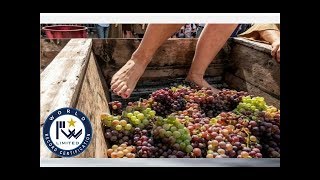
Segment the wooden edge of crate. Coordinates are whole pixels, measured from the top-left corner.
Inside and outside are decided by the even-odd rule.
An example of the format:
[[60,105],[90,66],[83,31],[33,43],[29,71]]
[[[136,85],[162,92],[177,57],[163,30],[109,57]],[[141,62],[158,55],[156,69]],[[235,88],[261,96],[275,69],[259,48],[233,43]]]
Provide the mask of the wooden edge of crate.
[[87,115],[91,122],[93,129],[93,134],[91,142],[87,149],[81,154],[75,157],[84,158],[107,158],[106,151],[108,147],[104,137],[104,131],[103,126],[101,122],[100,117],[102,113],[109,113],[108,103],[108,99],[106,95],[108,90],[106,84],[96,60],[92,52],[91,53],[88,66],[86,72],[85,77],[80,91],[78,100],[76,105],[76,109],[78,109],[82,112]]
[[253,85],[276,99],[280,99],[280,63],[278,63],[272,58],[271,53],[271,45],[264,44],[259,42],[250,41],[246,39],[242,38],[237,38],[232,46],[232,50],[229,57],[230,63],[228,66],[228,72],[252,85]]
[[238,43],[243,45],[257,50],[262,52],[269,53],[270,55],[271,49],[271,45],[262,43],[260,42],[258,42],[246,39],[246,38],[239,37],[235,37],[233,38],[232,38],[234,42]]
[[91,142],[89,146],[84,153],[75,157],[106,157],[105,151],[106,145],[102,131],[103,128],[99,118],[102,111],[106,112],[108,111],[107,100],[103,83],[100,71],[93,54],[91,51],[92,45],[92,39],[72,39],[61,51],[40,75],[40,82],[41,86],[40,99],[40,158],[48,158],[57,157],[46,146],[43,139],[42,129],[45,120],[50,113],[59,108],[66,107],[76,108],[83,112],[90,119],[93,130],[93,134]]

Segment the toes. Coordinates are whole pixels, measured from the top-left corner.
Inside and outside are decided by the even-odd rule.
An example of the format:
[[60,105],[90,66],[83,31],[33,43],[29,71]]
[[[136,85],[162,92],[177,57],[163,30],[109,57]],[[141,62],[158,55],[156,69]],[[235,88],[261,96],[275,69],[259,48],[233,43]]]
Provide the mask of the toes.
[[117,81],[111,84],[111,90],[113,90],[117,88],[121,82],[122,81]]
[[128,89],[127,85],[126,85],[122,86],[122,87],[118,92],[119,97],[120,96],[124,96],[123,95],[126,91]]
[[113,88],[113,92],[119,95],[119,92],[124,85],[125,87],[125,83],[123,82],[121,82],[114,90]]
[[118,79],[119,78],[114,78],[114,76],[111,80],[110,85],[113,85]]
[[120,96],[125,99],[129,98],[132,92],[132,89],[129,88]]

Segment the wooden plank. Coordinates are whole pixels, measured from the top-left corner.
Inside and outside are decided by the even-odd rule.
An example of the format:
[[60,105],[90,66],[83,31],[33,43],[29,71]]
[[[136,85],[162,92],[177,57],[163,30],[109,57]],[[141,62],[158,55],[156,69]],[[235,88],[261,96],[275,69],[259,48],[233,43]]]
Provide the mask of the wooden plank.
[[108,102],[106,96],[107,87],[105,85],[105,81],[103,78],[99,68],[94,57],[93,53],[91,53],[89,62],[82,87],[80,92],[78,101],[76,107],[78,109],[82,112],[85,113],[90,120],[93,128],[93,133],[92,140],[90,144],[86,150],[81,154],[75,157],[84,158],[108,158],[106,153],[107,147],[106,142],[104,137],[103,128],[100,119],[100,114],[107,112],[109,113]]
[[64,107],[75,107],[75,105],[84,76],[85,72],[88,62],[92,44],[92,39],[71,39],[68,43],[55,58],[40,75],[40,84],[41,88],[40,97],[40,141],[40,157],[43,158],[55,157],[47,147],[44,143],[42,136],[42,127],[45,120],[48,115],[55,110]]
[[240,40],[238,38],[237,40],[232,48],[230,55],[230,67],[226,70],[237,76],[258,87],[264,91],[276,96],[280,96],[280,64],[273,60],[270,54],[271,50],[269,45],[269,48],[263,47],[264,46],[268,46],[264,44],[245,40],[239,44]]
[[239,37],[235,37],[234,39],[233,37],[233,40],[235,43],[243,45],[251,48],[262,52],[269,53],[271,52],[271,46],[268,44],[266,44],[258,42],[253,41],[243,38]]
[[278,99],[272,96],[266,92],[260,89],[259,87],[255,86],[248,82],[232,74],[227,72],[224,77],[225,77],[225,81],[231,89],[232,88],[233,88],[237,90],[247,91],[250,94],[257,96],[260,96],[264,97],[268,105],[272,105],[280,109],[280,99]]
[[[158,49],[148,67],[154,67],[177,66],[190,66],[192,62],[196,47],[197,39],[169,39]],[[93,39],[93,50],[99,61],[100,60],[106,62],[107,66],[105,67],[110,67],[121,68],[131,57],[132,53],[136,50],[140,43],[140,41],[136,39]],[[228,58],[228,55],[230,51],[230,41],[228,41],[222,50],[218,54],[215,58],[214,63],[222,63],[223,60]]]

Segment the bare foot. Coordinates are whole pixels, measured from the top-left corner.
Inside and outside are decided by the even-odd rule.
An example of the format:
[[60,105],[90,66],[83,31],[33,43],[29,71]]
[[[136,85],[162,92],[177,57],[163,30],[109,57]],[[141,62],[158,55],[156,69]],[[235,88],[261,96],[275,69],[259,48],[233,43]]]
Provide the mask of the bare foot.
[[194,83],[198,86],[202,88],[203,87],[212,89],[213,93],[215,94],[219,92],[219,90],[213,87],[205,80],[204,81],[203,75],[197,74],[189,73],[187,77],[186,76],[186,80],[190,81]]
[[130,59],[112,78],[111,83],[111,90],[118,95],[125,99],[129,97],[134,89],[139,79],[142,75],[147,67],[147,63],[145,63],[142,61],[138,61],[134,59]]

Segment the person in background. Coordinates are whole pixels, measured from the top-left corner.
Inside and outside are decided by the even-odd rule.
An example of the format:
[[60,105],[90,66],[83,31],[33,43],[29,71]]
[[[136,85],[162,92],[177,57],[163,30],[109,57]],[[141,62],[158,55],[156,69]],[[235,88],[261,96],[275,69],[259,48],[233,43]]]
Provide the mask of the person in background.
[[133,33],[136,39],[137,38],[143,38],[146,28],[147,25],[145,24],[133,24]]
[[184,30],[185,38],[192,38],[192,24],[187,24],[184,26]]
[[108,38],[108,36],[109,28],[110,24],[97,24],[96,26],[98,37],[99,38]]
[[280,63],[280,25],[274,24],[252,24],[254,25],[244,27],[243,25],[242,28],[247,30],[243,31],[236,32],[238,37],[242,37],[247,39],[264,43],[270,44],[272,49],[271,52],[272,57],[279,63]]
[[185,38],[184,29],[180,29],[180,30],[176,35],[177,38]]
[[192,38],[195,38],[196,37],[197,25],[196,24],[192,24],[192,30],[191,34]]
[[133,31],[133,27],[132,24],[122,24],[123,39],[124,38],[134,38],[134,36],[132,32]]
[[203,22],[202,24],[200,23],[197,28],[196,33],[196,38],[200,38],[199,37],[205,25]]

